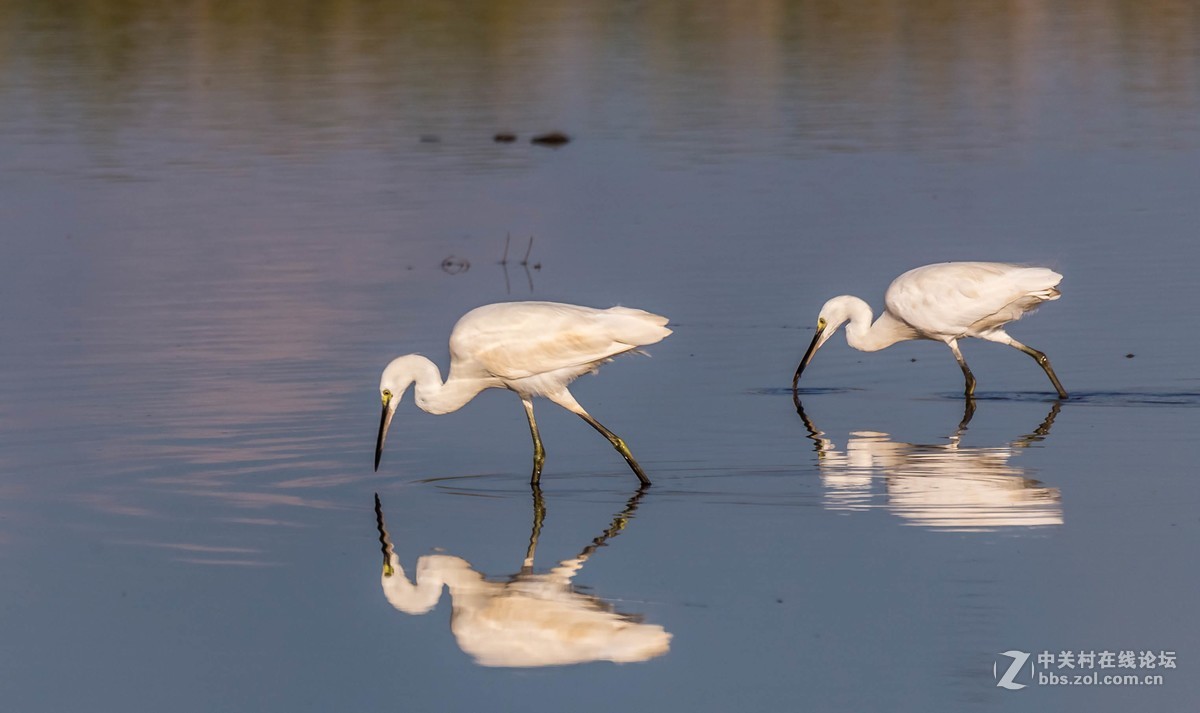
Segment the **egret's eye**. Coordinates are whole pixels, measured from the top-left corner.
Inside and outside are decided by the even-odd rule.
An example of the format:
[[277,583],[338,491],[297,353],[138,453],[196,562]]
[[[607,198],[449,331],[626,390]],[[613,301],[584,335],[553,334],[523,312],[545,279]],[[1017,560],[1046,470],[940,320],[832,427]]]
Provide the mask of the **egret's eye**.
[[818,321],[818,329],[822,329],[826,326],[827,322],[824,318],[819,318]]
[[386,398],[390,398],[392,395],[391,391],[385,388],[382,392],[382,396]]

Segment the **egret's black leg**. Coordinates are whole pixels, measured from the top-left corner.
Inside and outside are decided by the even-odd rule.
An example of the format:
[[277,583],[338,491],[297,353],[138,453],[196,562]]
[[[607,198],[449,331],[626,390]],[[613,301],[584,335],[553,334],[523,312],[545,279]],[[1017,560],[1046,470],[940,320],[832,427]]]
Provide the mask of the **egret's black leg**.
[[951,349],[962,371],[965,378],[965,397],[972,400],[977,382],[959,349],[956,340],[951,340],[946,343]]
[[1067,399],[1068,395],[1056,375],[1047,356],[1042,352],[1027,346],[1017,341],[1010,338],[1009,344],[1032,357],[1039,364],[1051,381],[1058,394],[1059,398],[1063,399]]
[[650,481],[627,447],[623,440],[584,411],[579,411],[578,415],[604,436],[624,458],[643,485],[649,485]]
[[533,441],[534,449],[534,458],[533,469],[530,483],[535,489],[539,485],[541,472],[545,457],[545,453],[541,439],[539,434],[534,416],[532,401],[528,398],[522,397],[522,402],[525,409]]

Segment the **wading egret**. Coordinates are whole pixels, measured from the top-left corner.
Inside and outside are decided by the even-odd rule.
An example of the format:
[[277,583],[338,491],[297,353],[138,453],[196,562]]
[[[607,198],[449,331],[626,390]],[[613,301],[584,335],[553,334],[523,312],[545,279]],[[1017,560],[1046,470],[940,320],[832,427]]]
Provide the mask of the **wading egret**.
[[410,384],[414,384],[415,405],[433,415],[456,411],[486,388],[506,388],[517,393],[524,406],[534,445],[534,459],[531,483],[537,485],[544,460],[544,450],[534,417],[532,398],[539,395],[578,415],[614,445],[643,484],[650,482],[622,439],[588,414],[568,391],[568,384],[578,377],[596,370],[615,356],[660,341],[671,334],[667,318],[640,310],[621,307],[601,309],[547,302],[516,302],[487,305],[471,310],[456,323],[449,340],[451,359],[449,375],[443,384],[438,366],[423,356],[412,354],[393,359],[383,371],[380,382],[382,410],[375,454],[375,470],[379,465],[388,429],[399,402]]
[[1061,399],[1068,397],[1045,354],[1010,337],[1002,327],[1037,308],[1043,302],[1060,298],[1058,284],[1063,276],[1047,268],[985,262],[948,262],[916,268],[896,277],[885,294],[885,312],[872,325],[872,310],[863,299],[848,295],[831,298],[821,309],[815,334],[793,377],[794,391],[802,373],[818,349],[847,321],[846,336],[850,347],[871,353],[905,340],[926,339],[944,342],[951,349],[965,377],[965,394],[969,399],[974,393],[976,381],[959,349],[957,340],[964,337],[975,337],[1011,346],[1033,357],[1046,373]]

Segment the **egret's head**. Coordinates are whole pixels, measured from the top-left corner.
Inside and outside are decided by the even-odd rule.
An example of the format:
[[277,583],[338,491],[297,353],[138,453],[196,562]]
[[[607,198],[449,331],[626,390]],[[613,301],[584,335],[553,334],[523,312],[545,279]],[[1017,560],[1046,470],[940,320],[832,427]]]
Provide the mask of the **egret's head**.
[[404,393],[413,382],[413,355],[407,355],[395,359],[386,367],[381,376],[379,388],[382,405],[381,417],[375,454],[375,470],[377,471],[381,458],[388,429],[396,409],[401,400]]
[[802,373],[815,354],[837,331],[848,319],[849,313],[846,299],[842,297],[835,297],[826,302],[820,311],[814,336],[808,348],[798,366],[793,379],[793,390],[795,390]]

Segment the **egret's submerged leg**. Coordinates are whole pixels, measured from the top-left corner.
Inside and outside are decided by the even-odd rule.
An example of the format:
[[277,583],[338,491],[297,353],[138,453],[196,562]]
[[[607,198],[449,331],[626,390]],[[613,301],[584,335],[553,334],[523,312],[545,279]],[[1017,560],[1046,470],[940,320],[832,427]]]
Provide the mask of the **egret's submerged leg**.
[[618,535],[624,530],[637,508],[639,502],[644,496],[647,491],[647,484],[642,484],[627,502],[624,510],[616,515],[607,530],[597,537],[574,558],[581,564],[587,560],[598,549],[605,546],[608,541]]
[[577,414],[595,429],[607,438],[616,450],[622,455],[643,485],[649,485],[650,481],[633,456],[623,440],[581,409]]
[[976,411],[976,402],[974,398],[966,398],[964,404],[964,414],[958,425],[954,435],[949,440],[956,444],[963,434],[967,429]]
[[1047,356],[1042,352],[1025,345],[1010,337],[1008,344],[1013,347],[1031,356],[1041,367],[1049,378],[1061,399],[1067,399],[1068,395],[1056,375]]
[[958,347],[956,340],[951,339],[946,343],[951,349],[962,371],[965,378],[965,396],[969,399],[973,397],[974,392],[976,385],[976,381],[961,352]]
[[1060,400],[1056,400],[1052,406],[1050,411],[1042,422],[1034,431],[1018,439],[1011,444],[1015,447],[1026,447],[1033,443],[1041,441],[1048,436],[1050,430],[1056,418],[1060,412],[1062,404]]
[[534,519],[525,558],[521,570],[522,574],[532,573],[536,550],[546,511],[542,494],[539,485],[533,483],[532,487]]
[[522,397],[522,403],[525,409],[533,441],[534,449],[534,463],[531,478],[531,485],[536,489],[540,480],[540,475],[545,457],[545,452],[537,427],[533,411],[533,405],[530,399],[526,397]]

